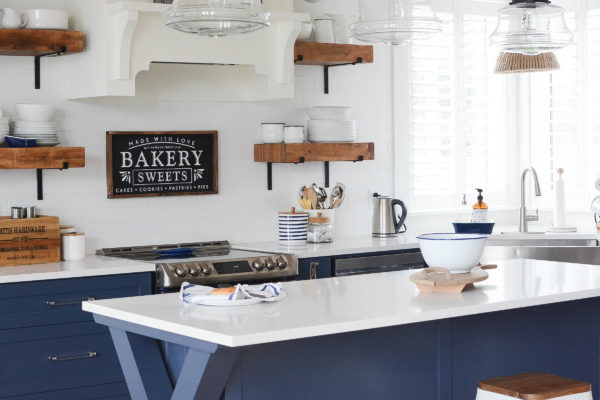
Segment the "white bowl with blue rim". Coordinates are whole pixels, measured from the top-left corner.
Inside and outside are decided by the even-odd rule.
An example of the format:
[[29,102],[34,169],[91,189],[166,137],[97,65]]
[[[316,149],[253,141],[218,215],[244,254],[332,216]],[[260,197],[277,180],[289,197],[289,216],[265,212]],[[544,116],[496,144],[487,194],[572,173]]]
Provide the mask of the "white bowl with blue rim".
[[425,261],[429,267],[447,268],[452,273],[468,273],[474,267],[478,265],[485,247],[488,236],[481,234],[432,233],[417,236],[420,248]]

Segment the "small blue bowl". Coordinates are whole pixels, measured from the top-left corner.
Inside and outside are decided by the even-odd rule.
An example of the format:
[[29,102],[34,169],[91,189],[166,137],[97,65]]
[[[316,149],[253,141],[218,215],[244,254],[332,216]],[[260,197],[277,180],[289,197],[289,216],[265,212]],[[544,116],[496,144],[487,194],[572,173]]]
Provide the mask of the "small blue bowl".
[[21,148],[36,147],[38,142],[34,139],[28,139],[16,137],[14,136],[6,135],[5,138],[6,141],[9,146],[15,148]]
[[495,223],[492,222],[488,223],[453,223],[455,233],[468,234],[492,234]]

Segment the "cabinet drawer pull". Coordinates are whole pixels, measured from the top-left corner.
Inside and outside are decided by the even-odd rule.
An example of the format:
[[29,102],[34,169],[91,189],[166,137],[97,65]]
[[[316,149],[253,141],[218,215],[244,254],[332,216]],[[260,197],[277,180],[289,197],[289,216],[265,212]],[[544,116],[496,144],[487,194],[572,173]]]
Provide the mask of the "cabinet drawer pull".
[[88,353],[74,354],[70,355],[54,356],[50,356],[48,357],[50,361],[56,362],[61,361],[65,361],[81,359],[94,358],[98,356],[98,352],[86,352]]
[[318,279],[318,275],[317,270],[320,265],[320,263],[318,262],[312,262],[310,263],[310,267],[309,274],[310,280]]
[[80,300],[72,301],[61,302],[51,301],[46,301],[46,305],[53,307],[60,306],[64,306],[80,304],[84,301],[92,301],[96,299],[92,297],[88,297],[88,298]]

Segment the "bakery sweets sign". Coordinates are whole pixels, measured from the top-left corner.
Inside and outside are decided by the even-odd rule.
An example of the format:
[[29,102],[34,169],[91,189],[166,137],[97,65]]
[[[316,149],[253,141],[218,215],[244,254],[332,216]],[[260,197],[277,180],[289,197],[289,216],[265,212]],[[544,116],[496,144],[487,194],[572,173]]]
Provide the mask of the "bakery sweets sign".
[[214,194],[218,193],[218,152],[217,143],[218,133],[214,131],[175,131],[171,132],[107,132],[107,176],[108,198]]

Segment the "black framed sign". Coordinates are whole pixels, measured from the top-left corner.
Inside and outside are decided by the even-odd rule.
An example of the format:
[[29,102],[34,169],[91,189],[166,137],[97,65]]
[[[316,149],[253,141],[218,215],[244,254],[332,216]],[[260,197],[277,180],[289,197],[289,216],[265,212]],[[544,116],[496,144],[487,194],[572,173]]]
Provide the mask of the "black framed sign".
[[218,194],[218,131],[168,131],[166,132],[107,132],[107,180],[108,198],[119,198],[165,196]]

